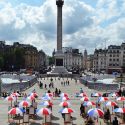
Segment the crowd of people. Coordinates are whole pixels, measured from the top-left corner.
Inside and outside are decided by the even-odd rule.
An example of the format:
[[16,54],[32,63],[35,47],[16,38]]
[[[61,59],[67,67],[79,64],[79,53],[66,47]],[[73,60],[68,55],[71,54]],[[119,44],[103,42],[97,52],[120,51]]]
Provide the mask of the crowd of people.
[[69,81],[67,80],[65,81],[61,81],[61,85],[64,86],[69,86]]
[[[49,84],[44,83],[40,81],[39,80],[39,85],[40,89],[43,89],[48,90],[48,93],[52,93],[50,92],[51,88],[53,92],[52,92],[54,97],[59,97],[60,93],[61,95],[61,90],[59,88],[55,88],[55,90],[53,90],[54,88],[53,77],[52,79],[51,77],[50,82]],[[69,81],[68,80],[64,81],[65,80],[61,81],[60,81],[62,86],[69,86]],[[60,80],[60,79],[59,78],[59,80]]]

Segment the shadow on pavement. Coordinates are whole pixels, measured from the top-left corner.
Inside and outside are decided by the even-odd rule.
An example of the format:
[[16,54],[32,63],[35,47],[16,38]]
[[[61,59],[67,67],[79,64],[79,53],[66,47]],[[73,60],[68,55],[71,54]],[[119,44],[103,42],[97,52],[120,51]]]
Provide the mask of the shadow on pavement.
[[52,125],[61,125],[57,123],[56,123],[52,123]]
[[34,118],[36,119],[34,120],[42,120],[43,118],[38,116]]
[[7,125],[16,125],[16,123],[10,123]]
[[76,120],[76,117],[72,117],[72,120]]
[[52,120],[59,120],[59,117],[53,116],[52,115]]
[[42,125],[39,123],[32,123],[29,125]]

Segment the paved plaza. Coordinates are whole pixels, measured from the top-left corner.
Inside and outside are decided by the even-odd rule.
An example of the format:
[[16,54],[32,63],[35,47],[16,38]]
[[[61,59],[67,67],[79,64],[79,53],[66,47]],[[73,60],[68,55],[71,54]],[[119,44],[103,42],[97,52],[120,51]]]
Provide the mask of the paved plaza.
[[[68,79],[70,83],[70,85],[68,86],[63,86],[61,85],[61,81],[65,81],[67,80],[66,78],[64,79],[58,80],[56,77],[56,81],[54,77],[53,79],[54,87],[55,87],[54,89],[50,89],[51,92],[54,92],[55,90],[55,88],[57,88],[61,90],[61,92],[65,92],[69,94],[70,101],[71,103],[71,108],[76,112],[72,113],[73,119],[73,125],[86,125],[84,124],[84,120],[80,115],[80,105],[81,103],[80,98],[75,97],[75,93],[78,92],[79,92],[80,88],[83,88],[83,91],[87,93],[89,97],[92,92],[96,92],[96,91],[88,89],[88,88],[81,84],[77,80],[77,84],[74,79]],[[61,102],[60,98],[56,97],[54,97],[53,102],[53,108],[52,113],[54,117],[53,116],[52,123],[54,125],[63,125],[63,119],[60,113],[58,113],[59,109],[61,109],[61,107],[59,105],[60,101]],[[0,114],[0,125],[9,125],[8,120],[8,105],[11,105],[8,102],[2,99],[0,99],[0,105],[1,109]],[[35,89],[39,96],[40,97],[42,96],[44,92],[46,92],[48,91],[44,89],[40,89],[37,83],[36,84],[24,92],[28,93],[27,94],[34,90]],[[42,120],[37,120],[33,121],[32,119],[31,123],[32,121],[31,125],[40,125],[41,122],[42,124]],[[46,82],[47,86],[50,82],[50,77],[49,79],[45,78],[47,79],[38,80],[41,81],[44,85]],[[104,125],[103,121],[102,120],[98,120],[100,121],[96,124],[103,125]],[[40,98],[36,101],[39,103],[41,102]],[[43,106],[38,105],[38,109],[39,108]],[[19,101],[23,99],[21,98],[19,98]]]

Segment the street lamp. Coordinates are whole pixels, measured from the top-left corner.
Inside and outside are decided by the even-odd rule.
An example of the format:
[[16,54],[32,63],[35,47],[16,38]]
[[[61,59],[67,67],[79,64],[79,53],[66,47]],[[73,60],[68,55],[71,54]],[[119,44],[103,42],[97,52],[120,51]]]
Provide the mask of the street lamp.
[[2,82],[0,78],[0,98],[2,95]]
[[123,79],[123,74],[121,72],[120,77],[121,79],[120,84],[120,88],[121,90],[121,86]]

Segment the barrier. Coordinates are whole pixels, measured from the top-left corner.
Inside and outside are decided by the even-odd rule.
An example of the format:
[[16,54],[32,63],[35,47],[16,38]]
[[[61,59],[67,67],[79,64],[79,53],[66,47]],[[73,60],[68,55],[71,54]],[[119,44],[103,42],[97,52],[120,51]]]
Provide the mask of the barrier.
[[101,83],[97,83],[93,81],[86,81],[83,79],[79,79],[79,80],[81,83],[86,85],[89,89],[100,90],[106,90],[109,91],[107,90],[115,91],[113,90],[118,90],[119,86],[118,84],[107,84]]
[[7,91],[8,92],[12,92],[14,90],[23,91],[29,88],[34,85],[37,81],[37,78],[36,77],[30,80],[30,81],[18,83],[4,84],[2,84],[2,92]]

